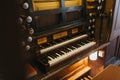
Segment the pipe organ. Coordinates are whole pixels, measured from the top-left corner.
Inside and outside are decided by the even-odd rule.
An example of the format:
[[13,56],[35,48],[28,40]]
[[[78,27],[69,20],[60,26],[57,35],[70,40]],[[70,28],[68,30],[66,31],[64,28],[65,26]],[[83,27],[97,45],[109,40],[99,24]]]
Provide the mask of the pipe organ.
[[[21,0],[17,2],[19,14],[18,21],[19,25],[21,28],[21,33],[23,36],[21,43],[24,50],[25,55],[24,55],[27,59],[27,63],[26,67],[28,72],[27,73],[27,78],[30,80],[91,80],[93,75],[91,75],[93,71],[93,64],[91,68],[91,62],[88,56],[92,53],[96,51],[97,51],[97,55],[100,51],[98,50],[103,50],[104,54],[105,54],[106,47],[108,44],[108,39],[103,39],[105,35],[106,36],[108,37],[110,33],[109,34],[105,34],[101,33],[103,32],[103,27],[107,27],[105,31],[105,33],[108,29],[108,27],[103,25],[102,21],[104,16],[108,19],[109,15],[105,14],[106,4],[106,0]],[[103,67],[103,59],[101,59],[102,65]],[[100,55],[103,55],[103,53],[100,53]],[[107,24],[107,20],[106,23],[103,24]]]

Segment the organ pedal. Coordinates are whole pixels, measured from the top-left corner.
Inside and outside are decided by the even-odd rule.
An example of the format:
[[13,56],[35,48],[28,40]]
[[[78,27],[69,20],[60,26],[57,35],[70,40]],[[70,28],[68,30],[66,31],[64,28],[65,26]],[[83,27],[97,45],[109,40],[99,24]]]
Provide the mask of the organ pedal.
[[84,80],[91,80],[86,77],[84,77]]
[[[91,68],[87,66],[83,68],[77,72],[73,75],[68,78],[67,80],[75,80],[76,79],[87,72],[91,69]],[[83,78],[83,80],[84,80],[84,79]],[[88,78],[88,80],[89,80],[89,79]]]
[[91,80],[92,80],[92,77],[88,75],[87,77]]
[[88,76],[85,77],[79,80],[92,80],[92,77],[88,75]]

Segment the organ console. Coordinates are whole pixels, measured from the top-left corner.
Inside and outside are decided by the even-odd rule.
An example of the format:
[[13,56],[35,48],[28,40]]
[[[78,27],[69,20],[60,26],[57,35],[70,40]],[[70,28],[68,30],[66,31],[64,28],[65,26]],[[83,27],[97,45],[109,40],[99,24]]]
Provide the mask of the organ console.
[[64,80],[92,80],[92,77],[90,76],[91,68],[89,65],[89,61],[88,56],[93,52],[99,49],[100,44],[101,32],[102,24],[98,25],[98,21],[99,23],[101,22],[101,18],[105,10],[105,0],[20,0],[22,1],[18,1],[19,9],[19,16],[18,20],[20,27],[21,25],[21,30],[24,37],[22,40],[22,46],[24,47],[25,51],[25,55],[29,61],[28,60],[29,66],[33,71],[32,77],[31,74],[29,78],[31,80],[59,80],[57,79]]

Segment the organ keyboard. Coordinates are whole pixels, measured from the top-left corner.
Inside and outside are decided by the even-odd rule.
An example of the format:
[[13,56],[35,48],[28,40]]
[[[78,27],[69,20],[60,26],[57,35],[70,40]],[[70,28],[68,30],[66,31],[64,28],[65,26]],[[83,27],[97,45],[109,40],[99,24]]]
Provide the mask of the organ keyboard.
[[[42,54],[46,52],[50,51],[56,48],[58,48],[71,43],[83,38],[88,37],[88,35],[87,34],[83,34],[83,35],[77,37],[73,37],[73,38],[69,40],[65,40],[64,42],[57,44],[54,45],[46,48],[45,49],[41,49],[40,52]],[[54,43],[56,43],[55,41]],[[49,44],[50,46],[50,43]]]
[[20,7],[19,24],[21,25],[23,33],[25,39],[22,40],[23,46],[25,48],[25,52],[27,56],[30,56],[30,64],[35,67],[39,71],[47,74],[48,71],[56,71],[55,68],[62,65],[62,67],[69,64],[64,64],[70,62],[72,65],[73,63],[69,61],[73,61],[78,62],[74,60],[76,59],[74,58],[79,58],[79,59],[83,56],[89,56],[85,54],[87,54],[91,51],[97,47],[99,40],[98,41],[99,33],[98,26],[96,26],[97,17],[101,14],[103,9],[102,5],[104,4],[104,0],[23,0],[18,3],[22,6]]
[[50,55],[46,58],[48,58],[48,62],[50,66],[52,66],[70,57],[75,55],[88,48],[96,44],[96,42],[92,41],[91,42],[87,41],[82,41],[84,42],[86,43],[83,43],[81,42],[77,44],[72,46],[69,48],[66,47],[66,48],[63,49],[65,50],[61,50],[61,51],[57,53],[53,53],[53,55]]
[[[90,48],[96,45],[96,42],[92,39],[89,38],[87,34],[85,34],[69,39],[63,39],[65,38],[61,39],[58,39],[62,41],[60,43],[56,43],[54,40],[54,44],[50,43],[45,43],[50,45],[49,46],[49,47],[44,48],[40,50],[41,52],[40,56],[35,60],[35,63],[38,63],[34,65],[37,65],[38,68],[43,70],[43,68],[45,69],[45,67],[48,69],[53,67],[60,63],[65,61],[71,58],[72,57],[77,56],[75,55],[79,55],[84,51],[85,51]],[[42,69],[41,66],[42,64],[43,66],[43,67]],[[46,70],[44,70],[44,72],[48,71]]]

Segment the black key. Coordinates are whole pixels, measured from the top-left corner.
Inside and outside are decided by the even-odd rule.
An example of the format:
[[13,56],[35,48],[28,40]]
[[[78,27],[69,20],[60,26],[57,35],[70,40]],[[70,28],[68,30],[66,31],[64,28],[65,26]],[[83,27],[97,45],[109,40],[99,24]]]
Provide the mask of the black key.
[[55,53],[57,57],[59,57],[58,53]]
[[55,57],[51,55],[48,55],[52,58],[55,59]]
[[63,41],[64,39],[64,41],[69,39],[67,38],[62,38]]
[[62,51],[60,51],[61,53],[66,54],[66,52]]
[[41,44],[39,47],[40,49],[44,49],[45,47],[44,48]]
[[84,41],[80,42],[84,45],[86,44]]
[[68,52],[70,51],[66,49],[68,48],[65,47],[62,47],[61,50],[67,53]]
[[68,46],[64,46],[67,51],[69,52],[73,50],[70,45],[66,45]]
[[48,59],[47,57],[48,61],[52,61],[51,60],[48,56]]
[[52,46],[52,44],[50,43],[46,43],[50,46]]
[[55,53],[56,54],[52,54],[57,58],[59,56]]
[[59,40],[55,40],[56,43],[61,43],[63,41]]
[[53,56],[54,58],[58,58],[57,57],[55,53],[54,51],[53,54],[50,55]]
[[78,43],[79,44],[75,44],[78,45],[80,48],[82,45]]
[[90,42],[86,40],[84,41],[86,44]]
[[70,53],[72,50],[73,49],[67,48],[67,49]]
[[72,45],[77,48],[81,47],[80,46],[76,44]]
[[66,46],[66,47],[71,49],[74,50],[74,48],[70,45]]
[[82,46],[84,45],[82,42],[78,43]]
[[60,55],[64,55],[60,50],[56,50],[54,51]]
[[55,42],[50,42],[49,44],[51,45],[55,45]]
[[57,42],[53,41],[52,44],[57,44]]
[[62,51],[58,52],[62,55],[64,55],[64,53]]
[[93,40],[90,39],[86,39],[91,42]]
[[91,40],[86,40],[87,42],[91,42]]
[[55,59],[55,56],[53,55],[54,53],[53,52],[49,54],[50,57],[54,59]]
[[52,61],[54,59],[50,56],[48,56],[48,61]]
[[63,55],[64,55],[62,52],[58,52],[58,54],[62,56]]
[[71,45],[70,47],[72,50],[77,49],[75,47]]
[[73,44],[71,47],[75,49],[77,49],[77,46],[76,48]]
[[41,45],[44,47],[45,47],[45,48],[50,46],[50,45],[46,43],[46,44]]

